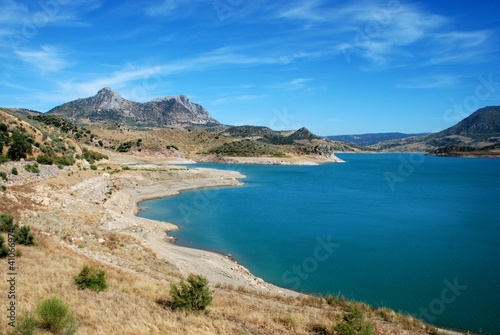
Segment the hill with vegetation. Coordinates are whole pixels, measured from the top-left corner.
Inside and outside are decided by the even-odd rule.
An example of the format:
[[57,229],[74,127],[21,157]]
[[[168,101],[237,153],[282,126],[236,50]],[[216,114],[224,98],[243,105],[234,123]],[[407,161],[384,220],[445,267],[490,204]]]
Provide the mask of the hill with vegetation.
[[408,134],[396,132],[391,132],[389,133],[369,133],[365,134],[345,135],[336,135],[326,136],[327,139],[338,141],[350,143],[361,146],[366,146],[373,145],[380,142],[405,138],[419,136],[424,136],[428,134]]
[[369,146],[368,148],[385,151],[414,151],[429,152],[437,149],[441,147],[456,146],[479,148],[494,145],[500,142],[500,106],[491,106],[479,109],[455,125],[442,131],[422,136],[415,136],[402,139],[386,141]]

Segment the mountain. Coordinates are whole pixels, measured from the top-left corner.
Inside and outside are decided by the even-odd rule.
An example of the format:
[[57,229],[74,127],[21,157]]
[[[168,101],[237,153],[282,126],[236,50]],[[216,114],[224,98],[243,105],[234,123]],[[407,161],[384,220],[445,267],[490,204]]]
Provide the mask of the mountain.
[[427,152],[435,150],[441,147],[456,146],[479,148],[493,145],[500,142],[500,106],[490,106],[479,109],[455,125],[442,131],[422,136],[417,136],[394,140],[385,141],[368,146],[373,149],[388,151],[420,151]]
[[326,136],[327,139],[345,142],[351,143],[362,146],[366,146],[376,144],[376,143],[390,140],[399,139],[416,136],[420,136],[427,135],[427,133],[415,134],[408,134],[396,132],[392,132],[388,133],[372,133],[364,134],[344,135],[340,135]]
[[133,127],[185,127],[195,125],[204,125],[208,126],[219,125],[219,122],[212,118],[205,108],[198,104],[191,102],[188,97],[184,95],[167,97],[157,99],[144,103],[140,103],[128,100],[122,97],[116,92],[109,88],[102,88],[96,95],[92,97],[74,100],[52,109],[46,114],[58,116],[79,124],[104,123],[123,123]]

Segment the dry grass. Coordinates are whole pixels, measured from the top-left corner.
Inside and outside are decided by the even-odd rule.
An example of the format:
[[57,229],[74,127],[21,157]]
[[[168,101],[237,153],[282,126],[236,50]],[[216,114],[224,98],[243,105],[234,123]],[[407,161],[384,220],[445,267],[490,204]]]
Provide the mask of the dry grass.
[[[132,271],[111,266],[93,261],[51,238],[36,234],[37,247],[20,247],[23,256],[17,258],[18,273],[16,278],[17,302],[17,317],[32,311],[38,302],[47,297],[57,295],[66,301],[80,325],[77,334],[274,334],[310,334],[312,325],[323,325],[329,330],[341,320],[343,313],[343,305],[328,305],[323,298],[305,296],[300,298],[263,294],[241,288],[237,289],[225,286],[214,288],[214,299],[209,314],[186,314],[182,312],[174,312],[164,307],[169,290],[169,282],[178,280],[166,272],[163,279],[155,279]],[[375,313],[368,306],[360,306],[372,322],[376,334],[423,334],[423,325],[413,320],[411,325],[398,314],[391,312],[385,313],[391,316],[390,320],[382,320],[380,311]],[[74,283],[74,277],[85,264],[96,265],[106,270],[109,287],[106,291],[99,293],[88,290],[79,290]],[[7,282],[3,280],[0,283],[0,292],[7,292]],[[3,321],[0,330],[4,332],[10,330]]]

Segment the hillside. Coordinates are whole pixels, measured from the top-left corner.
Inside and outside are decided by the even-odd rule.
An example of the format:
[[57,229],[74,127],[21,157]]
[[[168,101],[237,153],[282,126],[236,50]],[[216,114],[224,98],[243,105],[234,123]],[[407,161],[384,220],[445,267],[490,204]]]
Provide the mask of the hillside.
[[391,140],[400,139],[417,136],[424,136],[428,134],[408,134],[396,132],[392,132],[390,133],[369,133],[365,134],[343,135],[338,135],[326,136],[327,139],[344,142],[355,144],[361,146],[366,146],[373,145],[380,142]]
[[177,127],[181,128],[196,125],[204,125],[208,126],[219,125],[219,122],[212,118],[208,112],[201,105],[191,102],[188,97],[184,95],[160,98],[144,103],[139,103],[125,99],[116,92],[109,88],[103,88],[96,95],[92,97],[75,100],[54,108],[46,113],[49,115],[54,115],[71,121],[78,124],[85,124],[106,123],[111,124],[115,123],[124,124],[134,128],[140,128]]
[[[44,176],[34,182],[24,173],[1,193],[0,213],[9,213],[22,224],[31,226],[37,245],[30,247],[18,246],[20,252],[15,262],[19,269],[16,284],[20,292],[17,312],[19,322],[30,313],[41,300],[56,295],[65,299],[78,325],[77,334],[252,334],[257,335],[280,334],[332,334],[335,327],[357,327],[370,328],[373,334],[437,334],[435,329],[412,317],[396,313],[386,308],[373,308],[364,304],[348,301],[340,296],[318,297],[299,294],[269,285],[226,256],[204,251],[179,247],[169,241],[164,232],[176,229],[171,224],[139,218],[135,214],[136,202],[146,198],[170,196],[184,189],[214,186],[238,186],[236,178],[243,178],[236,172],[189,168],[155,163],[149,164],[131,155],[123,155],[110,152],[110,159],[96,164],[96,170],[76,165],[60,170],[54,167],[55,174]],[[193,313],[171,310],[170,283],[177,283],[190,273],[201,274],[207,278],[214,298],[207,313]],[[105,270],[108,288],[100,293],[79,289],[74,285],[74,278],[85,264],[96,266]],[[24,162],[11,162],[0,165],[0,171],[8,171]],[[8,292],[8,281],[1,281],[0,290]],[[2,321],[0,332],[12,331]]]
[[415,136],[402,139],[385,141],[369,146],[373,149],[387,151],[415,151],[428,152],[442,147],[451,146],[463,146],[477,148],[493,145],[500,142],[500,106],[491,106],[479,109],[455,125],[439,132],[423,136]]

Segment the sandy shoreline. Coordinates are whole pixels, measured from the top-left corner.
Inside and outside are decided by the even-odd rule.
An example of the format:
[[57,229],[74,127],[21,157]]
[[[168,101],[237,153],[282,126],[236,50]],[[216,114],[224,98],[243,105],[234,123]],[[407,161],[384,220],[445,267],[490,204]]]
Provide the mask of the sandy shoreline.
[[[216,193],[213,188],[225,186],[239,186],[243,184],[237,180],[246,177],[238,172],[211,169],[197,168],[186,170],[186,174],[199,175],[195,178],[166,181],[152,185],[129,187],[119,190],[105,203],[106,214],[103,218],[103,227],[110,230],[125,233],[141,240],[143,245],[153,250],[159,258],[163,259],[174,265],[184,275],[195,273],[204,275],[213,284],[223,285],[242,286],[249,289],[293,295],[298,295],[298,293],[274,286],[251,274],[249,270],[240,265],[230,257],[214,252],[184,247],[174,244],[172,238],[166,234],[179,228],[175,224],[137,217],[139,210],[138,203],[148,200],[176,195],[185,190],[196,189],[207,189],[200,193],[201,201],[206,204]],[[203,208],[194,204],[186,204],[186,208],[202,212]]]

